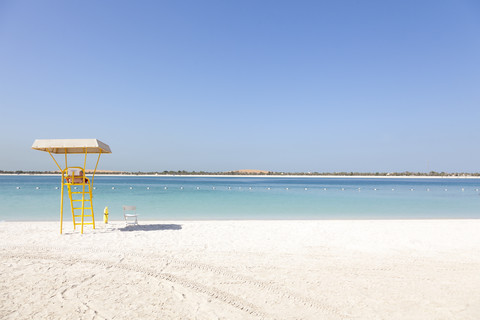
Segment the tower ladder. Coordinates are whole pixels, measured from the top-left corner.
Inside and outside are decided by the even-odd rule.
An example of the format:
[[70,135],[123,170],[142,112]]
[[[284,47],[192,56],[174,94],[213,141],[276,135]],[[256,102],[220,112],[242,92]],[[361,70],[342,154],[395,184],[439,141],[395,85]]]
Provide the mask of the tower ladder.
[[[83,179],[83,182],[76,182],[66,183],[68,191],[71,207],[73,224],[75,230],[77,226],[81,226],[81,233],[83,234],[84,225],[92,225],[93,229],[95,229],[95,224],[93,207],[92,196],[92,190],[90,182],[88,179]],[[81,188],[81,191],[76,191],[77,186]],[[91,218],[90,222],[86,222],[86,218]],[[76,220],[79,219],[79,222]]]

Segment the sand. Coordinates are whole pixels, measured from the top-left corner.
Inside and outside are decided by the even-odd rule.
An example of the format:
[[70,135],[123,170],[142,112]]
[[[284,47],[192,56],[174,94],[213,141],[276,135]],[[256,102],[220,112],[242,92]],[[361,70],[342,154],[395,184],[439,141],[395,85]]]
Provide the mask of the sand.
[[423,319],[480,319],[480,220],[394,220],[388,221],[214,221],[142,222],[139,227],[125,228],[123,222],[114,222],[106,226],[99,222],[96,230],[87,229],[83,235],[73,231],[70,224],[65,225],[65,234],[58,235],[58,222],[0,222],[0,319]]

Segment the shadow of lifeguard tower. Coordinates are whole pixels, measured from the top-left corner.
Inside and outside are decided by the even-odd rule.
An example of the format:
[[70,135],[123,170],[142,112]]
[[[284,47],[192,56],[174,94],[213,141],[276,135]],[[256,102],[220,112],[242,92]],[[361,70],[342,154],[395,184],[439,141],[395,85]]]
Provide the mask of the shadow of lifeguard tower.
[[[106,144],[96,139],[36,139],[32,145],[32,149],[48,152],[61,172],[61,198],[60,221],[60,233],[62,233],[63,223],[63,204],[65,187],[67,187],[70,203],[74,228],[81,225],[81,232],[83,235],[84,225],[91,225],[95,230],[95,221],[94,216],[92,187],[99,160],[102,153],[111,153],[110,147]],[[86,168],[87,154],[98,154],[98,158],[94,169],[91,178],[86,176]],[[75,166],[68,167],[68,154],[85,154],[83,167]],[[65,166],[63,170],[52,154],[63,154],[65,158]],[[87,222],[84,218],[91,218],[91,222]],[[82,191],[75,191],[80,187]]]

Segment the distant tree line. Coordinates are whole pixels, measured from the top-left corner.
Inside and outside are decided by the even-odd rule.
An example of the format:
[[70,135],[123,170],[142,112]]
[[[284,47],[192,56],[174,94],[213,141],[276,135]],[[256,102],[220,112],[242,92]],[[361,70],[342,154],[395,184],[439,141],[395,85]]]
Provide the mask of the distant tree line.
[[[142,171],[130,172],[125,171],[107,172],[96,173],[98,174],[107,175],[185,175],[230,175],[234,176],[241,175],[245,176],[249,175],[264,176],[282,176],[293,176],[291,175],[300,176],[389,176],[393,177],[400,176],[428,176],[449,177],[480,176],[480,172],[473,173],[463,172],[438,172],[434,171],[426,172],[412,172],[408,171],[400,172],[281,172],[269,171],[268,173],[242,172],[235,171],[221,172],[195,171],[190,171],[180,170],[174,171],[170,170],[161,172],[157,171],[141,172]],[[0,174],[60,174],[60,171],[33,171],[15,170],[17,171],[0,170]]]
[[60,172],[56,171],[25,171],[21,170],[11,171],[0,170],[0,174],[60,174]]

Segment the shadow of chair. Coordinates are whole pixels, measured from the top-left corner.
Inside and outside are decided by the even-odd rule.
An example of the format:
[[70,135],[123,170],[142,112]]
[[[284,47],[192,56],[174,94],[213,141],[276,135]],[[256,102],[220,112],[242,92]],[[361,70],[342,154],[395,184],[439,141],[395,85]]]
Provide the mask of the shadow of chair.
[[138,225],[128,225],[124,227],[119,229],[121,231],[155,231],[174,230],[181,230],[183,226],[176,224],[156,224],[140,225],[136,224]]

